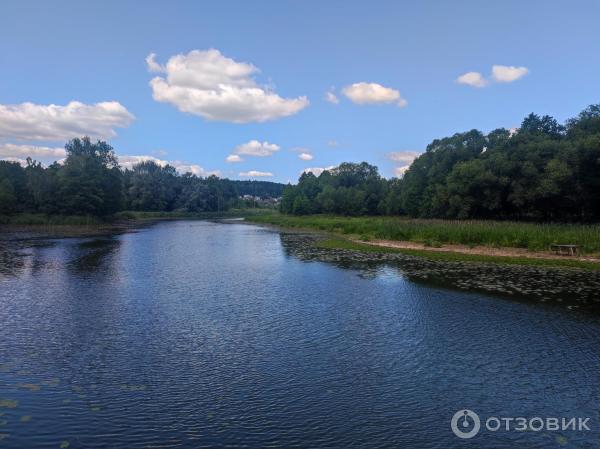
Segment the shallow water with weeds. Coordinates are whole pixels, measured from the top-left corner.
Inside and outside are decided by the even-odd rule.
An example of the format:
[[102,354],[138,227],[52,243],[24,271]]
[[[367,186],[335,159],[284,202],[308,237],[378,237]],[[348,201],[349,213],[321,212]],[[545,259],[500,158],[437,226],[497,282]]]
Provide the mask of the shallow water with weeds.
[[[128,233],[96,237],[0,239],[0,448],[287,447],[417,447],[423,449],[445,447],[559,447],[588,448],[599,447],[600,351],[600,317],[595,313],[600,283],[597,272],[426,260],[401,254],[381,254],[318,248],[316,234],[285,232],[235,222],[169,221]],[[449,424],[453,414],[464,407],[488,416],[590,416],[593,432],[489,432],[466,443],[454,437]]]
[[300,259],[327,262],[343,267],[375,272],[380,269],[396,269],[399,275],[404,276],[416,282],[470,291],[477,291],[514,298],[516,300],[553,304],[571,310],[583,310],[587,313],[600,314],[600,272],[580,269],[514,265],[495,263],[484,263],[465,261],[432,260],[417,256],[395,252],[362,251],[349,249],[323,248],[319,246],[319,241],[324,241],[327,237],[316,233],[282,232],[281,237],[283,246],[287,251]]

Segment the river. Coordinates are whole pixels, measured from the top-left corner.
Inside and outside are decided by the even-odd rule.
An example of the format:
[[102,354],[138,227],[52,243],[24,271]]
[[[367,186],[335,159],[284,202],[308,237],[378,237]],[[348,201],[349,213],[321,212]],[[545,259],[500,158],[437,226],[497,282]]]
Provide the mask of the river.
[[[600,447],[600,316],[506,295],[465,288],[467,280],[449,285],[418,276],[418,268],[408,262],[346,260],[307,253],[302,235],[237,222],[169,221],[115,235],[81,238],[37,239],[0,249],[0,448],[197,448],[201,447],[402,448],[585,448]],[[484,427],[487,417],[587,417],[590,430],[493,431]],[[465,408],[480,415],[482,429],[473,439],[460,439],[451,431],[451,416]]]

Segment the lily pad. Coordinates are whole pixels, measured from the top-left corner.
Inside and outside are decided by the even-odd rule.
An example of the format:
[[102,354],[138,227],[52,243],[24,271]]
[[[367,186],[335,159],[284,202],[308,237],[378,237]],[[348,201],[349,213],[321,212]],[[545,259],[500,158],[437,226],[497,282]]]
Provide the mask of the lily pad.
[[63,441],[62,441],[59,447],[61,448],[59,449],[67,449],[70,445],[69,441],[65,440]]
[[29,383],[25,383],[23,384],[18,384],[18,386],[19,388],[26,389],[32,392],[36,392],[41,390],[41,386],[37,384]]
[[18,400],[8,399],[1,399],[0,402],[0,407],[13,409],[14,407],[15,409],[18,405]]
[[556,440],[558,444],[563,446],[567,444],[568,442],[567,438],[561,435],[560,435],[556,437]]
[[146,385],[124,384],[120,386],[120,389],[126,391],[135,392],[144,391],[148,388],[147,387]]
[[54,387],[58,386],[60,382],[60,380],[56,378],[54,378],[42,382],[43,385]]

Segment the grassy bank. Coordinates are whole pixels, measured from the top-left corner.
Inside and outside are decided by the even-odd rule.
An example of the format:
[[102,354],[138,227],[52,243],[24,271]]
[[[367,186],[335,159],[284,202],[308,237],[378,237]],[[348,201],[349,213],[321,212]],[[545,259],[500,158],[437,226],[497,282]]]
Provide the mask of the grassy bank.
[[0,215],[0,224],[5,225],[11,225],[20,226],[22,225],[33,226],[37,225],[42,226],[96,226],[106,224],[112,221],[108,218],[101,218],[89,215],[53,215],[26,213],[20,213],[22,214]]
[[361,243],[342,238],[328,238],[330,239],[321,240],[316,243],[316,247],[331,249],[342,249],[372,253],[384,254],[389,253],[398,253],[421,257],[430,260],[456,262],[497,263],[513,265],[541,266],[548,267],[576,268],[592,270],[600,270],[600,264],[593,262],[584,261],[573,259],[546,259],[519,257],[493,256],[447,252],[441,252],[433,250],[426,250],[393,248],[389,248]]
[[123,211],[111,216],[103,217],[97,217],[89,215],[55,215],[24,213],[8,215],[0,215],[0,225],[29,226],[101,226],[119,223],[125,221],[140,221],[157,220],[180,219],[201,219],[222,218],[245,217],[252,217],[266,214],[271,215],[274,211],[267,209],[233,209],[228,211],[195,213],[183,211],[158,212],[152,211]]
[[318,215],[302,216],[293,216],[278,214],[264,215],[249,218],[251,221],[288,227],[314,229],[357,237],[363,240],[376,239],[417,242],[433,247],[448,244],[457,244],[469,246],[482,246],[514,248],[523,248],[534,251],[547,251],[552,243],[580,245],[583,253],[590,255],[600,253],[600,225],[554,224],[544,224],[513,222],[483,221],[432,220],[391,217],[347,217]]
[[180,219],[212,219],[225,218],[248,217],[252,217],[264,215],[273,215],[273,209],[263,209],[253,208],[251,209],[231,209],[226,211],[210,212],[197,212],[175,211],[164,212],[164,211],[157,212],[151,211],[126,211],[120,212],[113,217],[117,220],[157,220]]

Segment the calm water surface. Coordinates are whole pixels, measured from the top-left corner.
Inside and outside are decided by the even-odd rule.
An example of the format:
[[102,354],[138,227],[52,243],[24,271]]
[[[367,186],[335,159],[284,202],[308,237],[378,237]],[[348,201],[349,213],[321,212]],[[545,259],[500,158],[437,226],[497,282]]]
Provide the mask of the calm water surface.
[[[40,240],[17,249],[6,240],[0,255],[0,448],[106,448],[293,447],[500,448],[600,448],[600,321],[596,316],[473,292],[453,290],[411,280],[399,264],[345,264],[298,257],[294,238],[258,226],[194,221],[161,223],[132,233],[98,238]],[[588,432],[482,432],[471,440],[460,440],[449,430],[452,414],[467,407],[484,416],[590,417]]]

